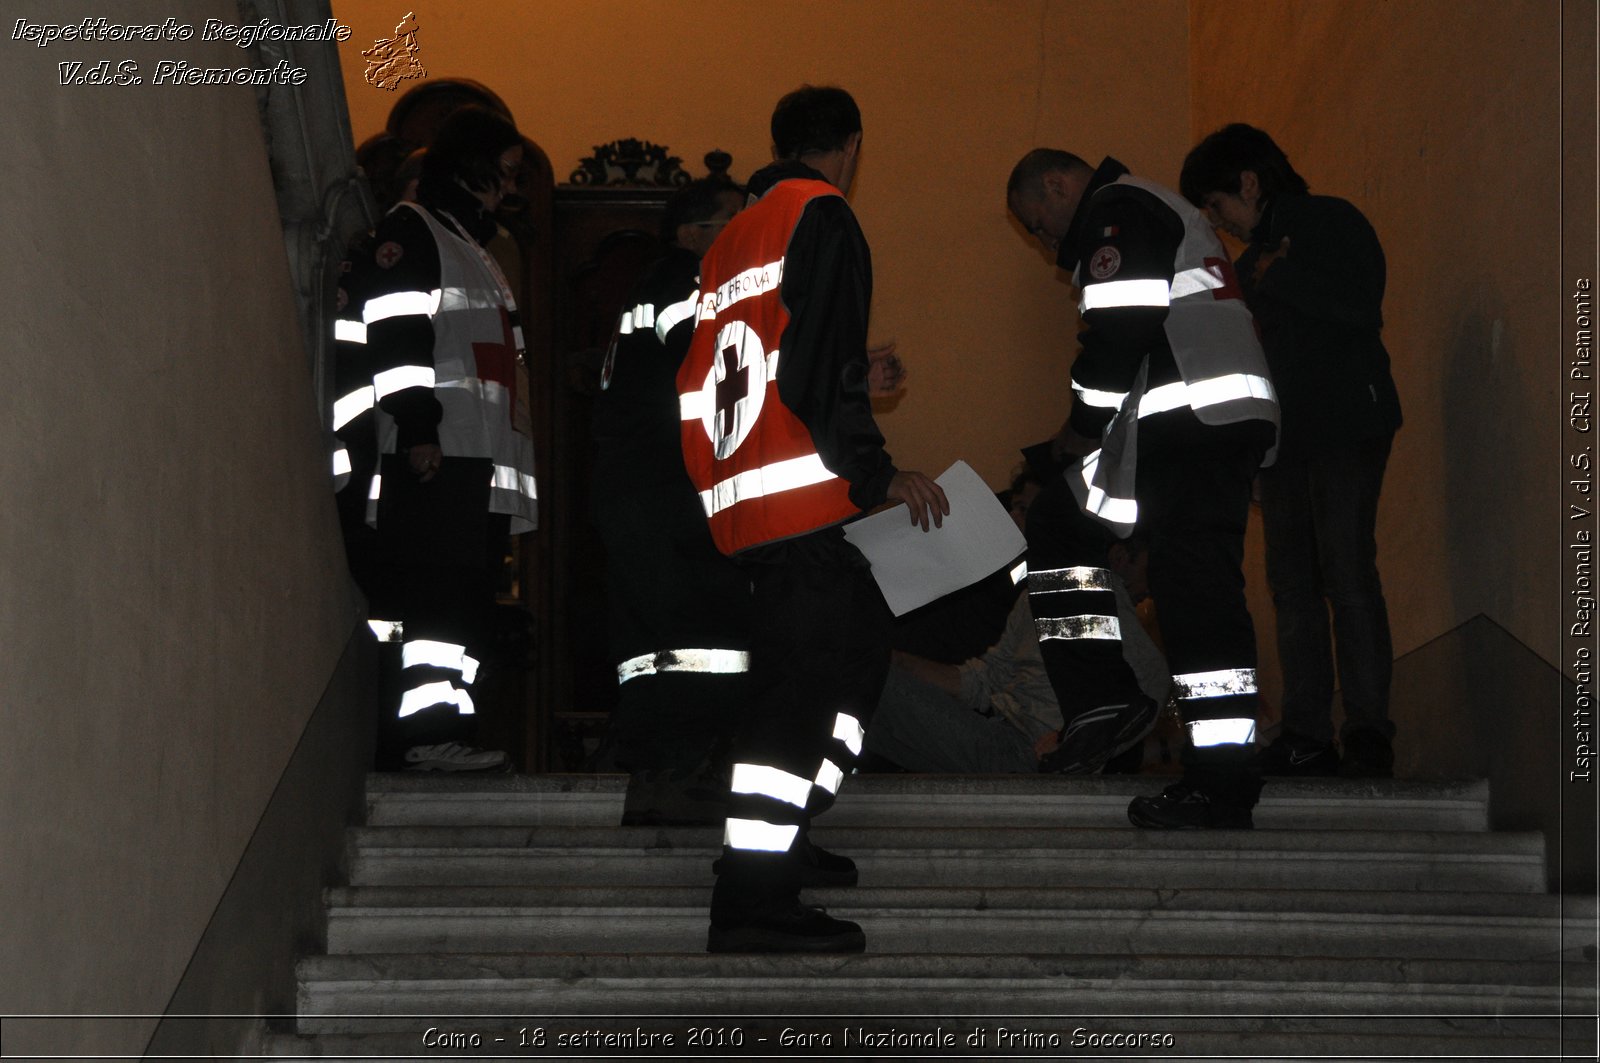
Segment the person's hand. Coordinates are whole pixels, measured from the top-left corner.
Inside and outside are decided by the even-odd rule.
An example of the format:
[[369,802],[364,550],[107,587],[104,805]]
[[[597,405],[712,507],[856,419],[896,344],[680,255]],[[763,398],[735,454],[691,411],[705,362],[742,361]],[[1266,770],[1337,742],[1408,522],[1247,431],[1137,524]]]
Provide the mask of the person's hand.
[[1082,457],[1091,453],[1100,446],[1100,440],[1082,435],[1065,425],[1052,441],[1051,456],[1059,461],[1072,457]]
[[904,389],[909,373],[896,353],[896,342],[891,340],[885,344],[868,348],[867,355],[869,363],[868,382],[868,396],[881,397],[892,395]]
[[1060,731],[1049,731],[1042,735],[1034,744],[1033,749],[1037,759],[1041,761],[1052,753],[1060,746]]
[[1253,280],[1259,283],[1272,264],[1281,258],[1286,257],[1289,251],[1290,243],[1289,237],[1285,236],[1277,247],[1260,255],[1254,264],[1252,272]]
[[918,524],[924,532],[928,531],[930,518],[934,527],[942,527],[942,517],[951,511],[944,490],[933,480],[919,472],[902,470],[895,473],[888,486],[887,497],[891,500],[905,503],[910,511],[912,522]]
[[442,450],[438,444],[423,444],[411,447],[408,452],[408,461],[411,471],[419,477],[420,482],[429,482],[436,474],[442,461]]

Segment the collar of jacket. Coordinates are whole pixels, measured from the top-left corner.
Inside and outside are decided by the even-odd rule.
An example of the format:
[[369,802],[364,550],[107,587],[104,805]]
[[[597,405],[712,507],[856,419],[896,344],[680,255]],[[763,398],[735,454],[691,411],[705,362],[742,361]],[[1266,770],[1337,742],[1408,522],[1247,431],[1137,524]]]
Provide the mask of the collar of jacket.
[[780,160],[761,169],[751,176],[747,188],[751,197],[758,199],[779,182],[791,179],[812,179],[826,182],[826,178],[820,172],[805,164],[796,160]]
[[1256,245],[1269,245],[1277,243],[1272,237],[1276,212],[1275,208],[1280,200],[1287,203],[1292,197],[1288,195],[1282,195],[1277,199],[1265,200],[1261,201],[1261,214],[1257,224],[1250,234],[1250,243]]
[[1103,187],[1130,172],[1128,167],[1108,155],[1102,160],[1085,189],[1076,209],[1067,234],[1058,250],[1057,265],[1070,272],[1076,269],[1079,263],[1083,231],[1093,195]]
[[466,189],[454,183],[429,181],[425,180],[418,187],[418,200],[435,213],[446,212],[467,228],[469,236],[482,246],[486,246],[496,233],[498,225],[493,214],[485,209],[480,199]]

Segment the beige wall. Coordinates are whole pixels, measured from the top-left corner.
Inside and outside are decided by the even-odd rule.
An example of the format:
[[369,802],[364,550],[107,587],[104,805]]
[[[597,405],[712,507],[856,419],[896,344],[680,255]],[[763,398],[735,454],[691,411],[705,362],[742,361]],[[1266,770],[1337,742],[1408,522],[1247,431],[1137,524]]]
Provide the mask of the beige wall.
[[[5,387],[0,390],[0,555],[7,559],[0,606],[0,1013],[159,1013],[166,1005],[355,623],[263,140],[251,88],[58,87],[58,61],[173,57],[172,45],[57,45],[42,49],[0,39],[0,138],[7,209],[0,213],[0,290],[6,291]],[[28,1024],[7,1024],[7,1052],[140,1051],[151,1024],[84,1023],[31,1043]],[[7,4],[7,19],[63,21],[113,13],[96,4]],[[237,20],[234,3],[162,4],[178,21]],[[175,56],[235,66],[238,49],[189,42]]]
[[1010,168],[1025,151],[1043,143],[1097,158],[1109,152],[1146,175],[1173,179],[1189,131],[1183,0],[1129,4],[1107,0],[782,0],[715,7],[657,0],[544,0],[540,3],[419,1],[397,8],[386,0],[335,0],[334,13],[355,32],[341,51],[356,140],[381,130],[396,95],[365,84],[360,50],[392,32],[397,15],[415,9],[420,55],[431,77],[471,77],[504,97],[525,133],[542,144],[562,181],[595,145],[631,135],[666,145],[698,176],[709,149],[730,150],[741,179],[771,158],[767,121],[779,95],[805,82],[843,84],[864,110],[864,156],[852,201],[873,249],[876,285],[871,335],[896,341],[913,374],[908,393],[879,417],[898,464],[936,472],[961,457],[999,487],[1020,459],[1015,450],[1051,435],[1065,414],[1074,321],[1068,290],[1004,214],[1004,184]]
[[[1190,10],[1193,130],[1196,139],[1230,121],[1246,121],[1270,131],[1315,191],[1348,198],[1368,215],[1385,246],[1389,269],[1385,336],[1407,421],[1396,440],[1379,517],[1380,564],[1389,598],[1397,655],[1411,650],[1483,611],[1547,660],[1558,661],[1560,431],[1562,286],[1558,274],[1559,194],[1558,4],[1547,0],[1411,0],[1405,3],[1302,0],[1195,0]],[[1265,657],[1273,653],[1268,600],[1258,565],[1251,580]]]

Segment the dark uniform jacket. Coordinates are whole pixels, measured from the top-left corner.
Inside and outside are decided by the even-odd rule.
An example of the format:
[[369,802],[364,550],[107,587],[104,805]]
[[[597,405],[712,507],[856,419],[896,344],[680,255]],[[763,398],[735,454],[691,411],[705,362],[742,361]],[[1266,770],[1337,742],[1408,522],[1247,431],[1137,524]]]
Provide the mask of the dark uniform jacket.
[[[1380,337],[1386,261],[1374,230],[1358,209],[1344,200],[1327,196],[1281,195],[1269,203],[1236,267],[1243,292],[1257,322],[1282,408],[1282,453],[1292,456],[1355,440],[1392,434],[1403,422],[1387,350]],[[1288,237],[1290,249],[1270,264],[1258,282],[1254,276],[1259,259]]]

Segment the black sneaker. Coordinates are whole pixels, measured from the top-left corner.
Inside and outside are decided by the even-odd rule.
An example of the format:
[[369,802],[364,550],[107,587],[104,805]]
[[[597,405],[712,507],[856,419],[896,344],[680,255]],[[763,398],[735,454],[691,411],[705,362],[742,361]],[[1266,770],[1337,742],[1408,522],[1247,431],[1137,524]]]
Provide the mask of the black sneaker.
[[1081,774],[1097,771],[1109,760],[1144,740],[1154,727],[1158,715],[1155,701],[1141,694],[1131,702],[1096,707],[1078,715],[1061,730],[1057,747],[1039,760],[1039,771],[1048,773]]
[[1128,807],[1128,817],[1134,826],[1153,829],[1253,829],[1253,819],[1250,807],[1217,799],[1194,785],[1180,781],[1167,787],[1160,795],[1135,797]]
[[1337,773],[1344,778],[1391,778],[1393,774],[1394,753],[1390,740],[1380,732],[1368,729],[1352,731],[1343,738],[1344,754]]
[[865,951],[865,938],[861,927],[856,923],[831,917],[821,908],[796,904],[788,910],[719,923],[714,917],[708,934],[707,951],[711,953],[847,953]]
[[1340,773],[1340,756],[1332,743],[1321,744],[1294,734],[1281,734],[1269,745],[1257,752],[1253,766],[1259,774],[1269,776],[1332,776]]

